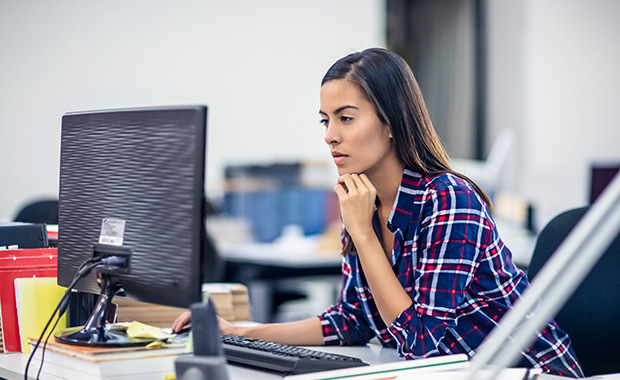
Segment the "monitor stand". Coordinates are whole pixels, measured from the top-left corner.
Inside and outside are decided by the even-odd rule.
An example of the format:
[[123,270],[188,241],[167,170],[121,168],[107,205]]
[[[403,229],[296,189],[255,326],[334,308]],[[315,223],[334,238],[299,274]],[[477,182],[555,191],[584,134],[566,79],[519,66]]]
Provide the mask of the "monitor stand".
[[127,336],[124,329],[109,328],[106,326],[108,311],[110,308],[112,299],[122,288],[119,281],[115,276],[104,273],[100,273],[101,283],[101,292],[95,307],[84,326],[74,327],[66,329],[54,334],[56,340],[62,343],[74,345],[104,347],[117,347],[140,346],[146,345],[157,339],[153,338],[135,338]]

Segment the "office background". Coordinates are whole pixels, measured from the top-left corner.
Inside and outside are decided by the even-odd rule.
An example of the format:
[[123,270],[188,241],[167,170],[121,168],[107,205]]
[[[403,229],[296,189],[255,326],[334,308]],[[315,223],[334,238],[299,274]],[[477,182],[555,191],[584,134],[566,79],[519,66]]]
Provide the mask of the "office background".
[[[394,29],[394,11],[404,2],[418,10],[424,2],[384,0],[304,1],[136,1],[88,2],[67,0],[58,2],[33,1],[0,3],[0,177],[0,219],[11,219],[21,206],[39,197],[57,197],[58,189],[60,118],[65,112],[90,109],[199,103],[209,105],[207,189],[211,195],[221,192],[225,164],[309,161],[331,164],[317,115],[320,79],[331,63],[347,53],[368,47],[389,45],[388,30]],[[512,193],[536,208],[536,224],[541,226],[560,211],[588,203],[590,165],[594,162],[620,162],[620,70],[620,3],[614,0],[498,0],[484,1],[486,33],[484,135],[483,158],[503,131],[514,130],[514,143],[502,171],[499,189]],[[462,49],[473,32],[469,23],[457,41],[443,44],[441,36],[434,35],[434,56],[455,60],[447,70],[458,75],[463,87],[443,87],[421,78],[422,90],[429,99],[435,124],[455,157],[477,158],[466,126],[472,124],[474,101],[466,73],[475,73],[466,50],[456,58],[449,51]],[[463,8],[456,20],[466,21],[478,1],[435,1],[448,9]],[[459,111],[437,111],[450,93],[458,93]],[[424,73],[424,50],[413,63]]]

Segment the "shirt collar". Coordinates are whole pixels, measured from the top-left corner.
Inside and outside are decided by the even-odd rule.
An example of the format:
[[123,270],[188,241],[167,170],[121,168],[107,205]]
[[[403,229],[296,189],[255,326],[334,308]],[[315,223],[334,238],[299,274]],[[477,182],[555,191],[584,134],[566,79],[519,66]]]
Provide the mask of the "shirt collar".
[[[403,236],[413,219],[417,220],[417,217],[420,213],[420,207],[422,207],[421,197],[425,190],[425,187],[422,180],[422,176],[418,173],[405,168],[399,189],[388,220],[388,228],[395,234],[399,231]],[[415,215],[415,219],[411,217]],[[418,200],[416,203],[416,197]]]

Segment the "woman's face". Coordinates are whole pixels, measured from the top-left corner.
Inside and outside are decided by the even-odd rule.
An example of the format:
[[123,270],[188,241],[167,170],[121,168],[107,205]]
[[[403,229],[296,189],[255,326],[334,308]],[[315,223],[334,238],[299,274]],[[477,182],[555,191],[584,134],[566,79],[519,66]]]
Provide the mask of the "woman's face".
[[325,126],[325,141],[330,148],[339,175],[358,173],[359,174],[365,173],[371,180],[375,173],[380,173],[381,169],[390,164],[396,156],[392,142],[392,136],[388,126],[380,121],[372,105],[357,86],[344,79],[328,81],[321,87],[320,96],[320,109],[321,121]]

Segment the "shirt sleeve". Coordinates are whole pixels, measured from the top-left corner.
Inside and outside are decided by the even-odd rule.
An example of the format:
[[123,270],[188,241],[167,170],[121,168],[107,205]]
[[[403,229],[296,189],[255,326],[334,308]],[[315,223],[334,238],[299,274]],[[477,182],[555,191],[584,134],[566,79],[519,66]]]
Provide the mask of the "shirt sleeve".
[[399,355],[409,359],[429,357],[441,353],[439,346],[448,329],[457,326],[457,308],[465,302],[467,289],[472,281],[480,256],[485,251],[485,242],[490,234],[484,207],[480,199],[473,190],[462,185],[444,187],[430,191],[423,205],[420,217],[420,233],[412,244],[417,258],[415,262],[413,289],[411,293],[413,304],[399,315],[388,330],[397,342]]
[[342,263],[343,280],[343,284],[339,302],[329,308],[318,317],[321,321],[324,345],[365,345],[374,335],[365,317],[363,309],[356,292],[353,279],[354,271],[346,256]]

